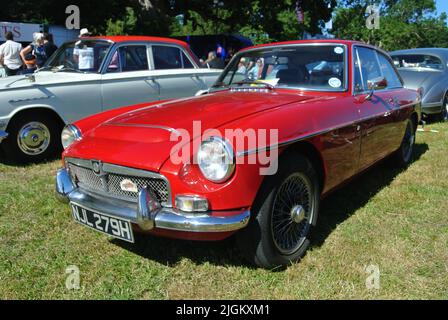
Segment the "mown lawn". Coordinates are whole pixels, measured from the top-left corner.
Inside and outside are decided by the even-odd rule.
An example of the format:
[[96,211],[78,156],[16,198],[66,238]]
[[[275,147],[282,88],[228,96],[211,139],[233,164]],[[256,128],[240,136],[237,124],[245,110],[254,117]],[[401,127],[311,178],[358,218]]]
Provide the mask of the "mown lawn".
[[[58,203],[54,196],[54,175],[61,162],[23,167],[0,163],[0,299],[211,299],[380,299],[448,299],[448,124],[435,124],[430,126],[440,133],[419,133],[414,163],[405,171],[397,171],[385,162],[326,199],[323,204],[313,246],[301,263],[294,265],[283,271],[274,272],[248,267],[234,248],[232,240],[219,243],[199,243],[153,238],[147,238],[132,246],[113,240],[77,224],[71,220],[68,206]],[[66,290],[66,267],[76,265],[80,270],[81,289],[77,290]],[[367,289],[365,268],[370,265],[378,266],[380,273],[380,289]]]

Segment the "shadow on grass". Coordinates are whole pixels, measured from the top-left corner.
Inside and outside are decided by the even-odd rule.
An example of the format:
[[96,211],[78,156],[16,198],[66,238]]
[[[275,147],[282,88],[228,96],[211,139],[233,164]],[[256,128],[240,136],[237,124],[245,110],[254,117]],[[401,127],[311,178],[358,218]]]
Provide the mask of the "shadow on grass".
[[[20,167],[22,168],[37,164],[43,164],[51,162],[58,160],[62,159],[59,153],[58,156],[55,156],[49,157],[43,161],[26,163],[19,163],[12,160],[8,158],[7,157],[1,147],[0,149],[0,164],[11,167]],[[62,150],[61,153],[62,155]]]
[[[337,226],[342,223],[363,206],[382,189],[390,184],[403,170],[394,168],[390,165],[389,161],[384,161],[360,176],[350,183],[330,195],[322,202],[320,212],[318,224],[313,233],[312,247],[318,247],[323,245],[326,239]],[[189,259],[198,265],[208,263],[221,266],[248,266],[236,248],[233,237],[219,242],[203,242],[176,240],[143,235],[136,235],[136,244],[131,244],[118,240],[112,240],[113,243],[142,257],[159,262],[164,265],[173,266],[183,258]],[[419,160],[422,155],[429,149],[427,144],[416,144],[414,152],[414,162]]]
[[[378,165],[362,174],[353,181],[342,188],[334,192],[324,199],[321,204],[318,223],[313,233],[312,242],[311,247],[317,247],[321,246],[332,231],[341,223],[347,219],[360,208],[366,205],[372,197],[373,197],[384,188],[391,184],[397,175],[406,170],[394,168],[389,158]],[[417,161],[429,150],[428,144],[415,144],[413,163]]]

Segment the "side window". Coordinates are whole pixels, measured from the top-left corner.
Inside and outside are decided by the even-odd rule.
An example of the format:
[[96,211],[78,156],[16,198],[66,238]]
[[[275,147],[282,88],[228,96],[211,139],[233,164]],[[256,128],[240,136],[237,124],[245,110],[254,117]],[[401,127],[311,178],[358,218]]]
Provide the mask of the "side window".
[[116,72],[120,71],[124,72],[137,71],[144,71],[149,69],[148,61],[147,48],[146,46],[125,46],[119,48],[113,55],[108,67],[108,72]]
[[156,70],[173,69],[177,69],[182,68],[184,63],[182,54],[184,53],[178,48],[169,46],[156,46],[152,46],[154,62],[154,66]]
[[190,60],[188,58],[185,54],[186,53],[182,52],[183,64],[183,68],[186,69],[194,69],[194,67]]
[[377,56],[375,51],[369,48],[359,47],[357,50],[359,58],[359,61],[361,69],[361,74],[363,86],[364,90],[368,87],[367,84],[369,80],[374,80],[374,79],[382,76],[381,70],[378,61]]
[[358,56],[359,56],[358,51],[359,50],[355,49],[354,58],[354,66],[353,64],[354,71],[354,89],[355,93],[359,93],[364,91],[365,90],[363,84],[361,72],[360,63]]
[[389,60],[383,54],[379,53],[378,54],[379,61],[380,63],[380,67],[383,75],[386,79],[388,83],[388,87],[391,88],[401,88],[402,84],[394,68],[391,64]]

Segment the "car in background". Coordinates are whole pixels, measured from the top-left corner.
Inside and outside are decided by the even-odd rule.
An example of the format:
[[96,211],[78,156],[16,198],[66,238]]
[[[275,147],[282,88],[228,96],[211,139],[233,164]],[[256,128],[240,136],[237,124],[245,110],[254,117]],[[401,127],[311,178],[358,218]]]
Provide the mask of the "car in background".
[[187,99],[138,105],[106,112],[84,119],[66,127],[63,133],[64,146],[63,165],[56,176],[56,190],[60,199],[70,204],[73,219],[80,224],[125,241],[134,242],[134,233],[146,233],[174,238],[194,240],[222,240],[236,233],[237,243],[247,260],[261,267],[270,268],[287,265],[300,259],[309,247],[311,233],[318,220],[320,199],[357,175],[390,155],[398,166],[407,166],[412,160],[417,126],[420,120],[420,95],[416,90],[405,89],[391,59],[384,51],[364,43],[338,40],[295,41],[262,45],[242,50],[236,55],[208,93]]
[[37,162],[55,155],[61,148],[60,136],[64,125],[97,113],[123,106],[162,100],[192,96],[197,92],[208,88],[212,85],[223,70],[200,69],[198,60],[185,42],[166,38],[121,36],[119,37],[97,37],[83,38],[65,43],[50,59],[43,68],[33,74],[4,78],[0,79],[0,145],[8,158],[20,162]]
[[448,49],[442,48],[418,48],[391,52],[390,54],[407,88],[421,90],[422,98],[422,111],[425,116],[438,116],[441,120],[448,121]]

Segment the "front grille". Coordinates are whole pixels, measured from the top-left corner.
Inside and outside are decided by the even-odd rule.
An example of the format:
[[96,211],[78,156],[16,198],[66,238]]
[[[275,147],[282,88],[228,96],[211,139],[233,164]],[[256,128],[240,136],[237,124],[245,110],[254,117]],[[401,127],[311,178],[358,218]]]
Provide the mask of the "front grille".
[[79,188],[97,194],[109,196],[109,197],[127,201],[136,202],[138,197],[138,193],[124,190],[121,187],[121,183],[125,180],[131,180],[137,187],[138,191],[139,191],[146,186],[154,192],[157,198],[160,203],[168,203],[169,199],[169,188],[166,180],[159,178],[152,178],[135,176],[104,172],[101,176],[95,174],[91,168],[85,167],[71,163],[68,163],[68,167],[72,178]]

